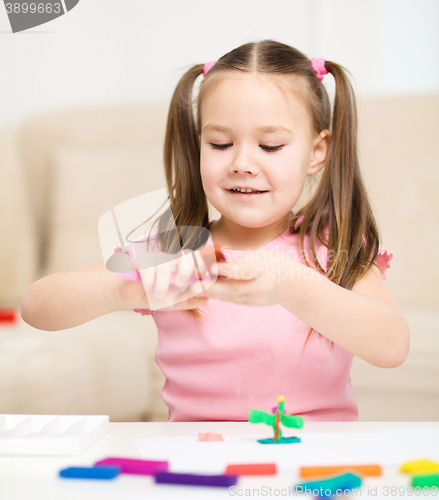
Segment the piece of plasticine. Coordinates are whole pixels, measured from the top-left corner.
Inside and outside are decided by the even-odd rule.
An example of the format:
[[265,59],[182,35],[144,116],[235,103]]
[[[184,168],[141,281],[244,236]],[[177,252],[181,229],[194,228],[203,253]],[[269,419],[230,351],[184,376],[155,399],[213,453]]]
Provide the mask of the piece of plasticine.
[[302,416],[298,415],[288,415],[284,414],[282,415],[281,416],[281,422],[284,426],[289,427],[302,428],[304,424],[304,420]]
[[428,473],[428,472],[432,473],[439,472],[439,463],[426,459],[422,459],[420,460],[406,462],[400,466],[399,470],[400,472],[413,474],[420,473]]
[[101,467],[102,466],[116,466],[120,468],[122,473],[144,475],[154,475],[158,473],[167,471],[169,467],[169,461],[155,461],[117,457],[108,457],[108,458],[95,462],[95,466]]
[[[208,247],[202,247],[199,251],[201,257],[205,260],[206,268],[210,269],[214,262],[211,262],[212,259],[209,258],[211,254],[210,246]],[[137,270],[136,272],[126,273],[118,273],[117,276],[127,281],[141,281],[141,275]],[[197,268],[197,276],[193,275],[188,279],[187,284],[192,284],[203,279],[208,280],[212,277],[208,271],[205,274],[203,278]],[[222,252],[220,243],[216,243],[213,245],[215,254],[216,261],[219,262],[226,261],[226,258]],[[170,284],[174,284],[178,273],[173,273],[170,278]]]
[[15,323],[17,319],[17,313],[15,309],[9,308],[0,308],[0,323]]
[[156,474],[155,479],[156,483],[167,484],[190,485],[201,486],[224,487],[229,487],[235,485],[237,482],[237,476],[221,475],[207,475],[185,474],[166,472]]
[[[351,490],[355,488],[360,488],[362,481],[361,477],[351,473],[346,473],[331,478],[301,483],[295,486],[295,491],[298,493],[307,493],[308,491],[319,490],[322,488],[323,495],[318,495],[321,497],[325,497],[336,496],[337,490]],[[329,495],[325,492],[330,491]],[[297,489],[301,487],[301,491]]]
[[299,476],[303,478],[330,475],[337,473],[340,473],[344,471],[352,471],[360,474],[366,476],[379,476],[383,473],[380,465],[353,465],[351,466],[345,465],[341,466],[320,466],[300,467],[299,472]]
[[224,441],[223,437],[221,434],[217,433],[208,432],[206,433],[199,433],[198,436],[198,441]]
[[96,479],[109,480],[115,478],[121,472],[119,467],[113,466],[115,467],[70,467],[59,471],[59,476],[65,478],[88,479]]
[[439,474],[424,474],[420,475],[414,475],[412,478],[412,486],[416,488],[417,487],[423,488],[426,487],[435,487],[433,486],[439,487]]
[[272,463],[262,464],[264,463],[256,463],[252,464],[232,464],[227,466],[225,473],[227,475],[235,475],[239,476],[244,475],[275,475],[277,472],[276,464]]
[[274,416],[269,414],[265,411],[256,409],[252,409],[249,413],[248,421],[251,423],[264,423],[268,425],[272,426],[272,423]]
[[287,438],[282,437],[282,438],[278,440],[274,440],[273,438],[270,438],[258,440],[259,443],[264,444],[280,444],[297,443],[301,442],[301,439],[297,437],[285,437]]

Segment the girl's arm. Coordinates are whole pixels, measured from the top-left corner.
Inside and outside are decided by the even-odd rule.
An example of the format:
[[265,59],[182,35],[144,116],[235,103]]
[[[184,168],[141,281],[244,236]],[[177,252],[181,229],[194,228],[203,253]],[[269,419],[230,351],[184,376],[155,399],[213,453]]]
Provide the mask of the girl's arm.
[[401,365],[409,354],[410,334],[408,325],[391,294],[387,289],[376,266],[372,266],[361,279],[356,282],[352,290],[348,290],[330,281],[326,276],[294,259],[275,259],[266,251],[252,252],[252,258],[248,259],[236,258],[218,265],[218,280],[210,285],[198,297],[208,297],[256,307],[279,304],[283,306],[305,323],[334,343],[371,364],[380,367],[396,367]]
[[[58,273],[44,277],[31,285],[22,298],[21,307],[21,314],[24,321],[34,327],[42,330],[55,331],[70,328],[84,323],[98,317],[117,310],[140,308],[149,308],[144,291],[141,285],[135,288],[131,284],[127,285],[114,273],[107,270],[104,262],[79,271]],[[128,295],[123,287],[131,286]]]
[[[78,271],[59,273],[47,276],[37,281],[26,292],[21,301],[21,315],[25,322],[34,327],[42,330],[55,331],[74,327],[106,314],[119,310],[150,309],[145,290],[145,285],[155,299],[158,292],[162,292],[163,307],[157,307],[157,299],[154,308],[166,311],[193,309],[205,304],[208,299],[199,297],[185,289],[195,269],[194,260],[190,259],[174,261],[141,271],[141,281],[127,281],[120,278],[117,274],[107,270],[104,262]],[[176,270],[179,284],[170,285],[171,270]],[[204,274],[205,266],[202,258],[199,263]],[[213,249],[210,253],[215,262]],[[154,292],[150,289],[154,283]]]
[[380,367],[396,367],[401,365],[408,355],[410,342],[410,331],[406,321],[392,296],[385,285],[376,266],[372,266],[362,278],[356,282],[352,290],[347,290],[332,282],[320,273],[299,262],[294,262],[295,274],[300,283],[295,279],[283,281],[281,285],[282,305],[329,340],[371,364]]

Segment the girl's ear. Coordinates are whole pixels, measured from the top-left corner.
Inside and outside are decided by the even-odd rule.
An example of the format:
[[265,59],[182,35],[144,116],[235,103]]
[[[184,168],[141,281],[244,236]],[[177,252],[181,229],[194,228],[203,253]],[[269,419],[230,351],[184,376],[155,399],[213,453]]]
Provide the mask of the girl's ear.
[[313,175],[320,171],[324,166],[328,155],[331,137],[329,130],[324,130],[317,136],[314,142],[312,151],[312,155],[307,175]]

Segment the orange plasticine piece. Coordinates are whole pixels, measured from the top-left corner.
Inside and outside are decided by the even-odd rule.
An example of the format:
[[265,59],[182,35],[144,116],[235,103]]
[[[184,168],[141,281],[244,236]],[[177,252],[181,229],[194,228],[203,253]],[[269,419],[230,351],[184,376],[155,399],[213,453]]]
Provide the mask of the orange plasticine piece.
[[330,474],[340,473],[344,471],[350,471],[361,474],[367,476],[379,476],[382,474],[381,465],[345,465],[343,466],[333,466],[301,467],[299,471],[299,475],[303,478],[310,477],[332,475]]
[[221,434],[208,432],[209,433],[199,433],[198,436],[198,440],[201,441],[223,441],[223,438]]
[[225,472],[226,475],[275,475],[277,471],[276,464],[272,463],[266,464],[236,464],[228,465]]

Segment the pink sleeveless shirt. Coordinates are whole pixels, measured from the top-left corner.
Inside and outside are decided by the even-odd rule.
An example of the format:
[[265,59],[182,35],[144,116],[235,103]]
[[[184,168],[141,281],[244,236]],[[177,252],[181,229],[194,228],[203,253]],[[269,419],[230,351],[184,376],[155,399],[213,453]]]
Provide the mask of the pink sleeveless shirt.
[[[152,314],[158,330],[158,340],[155,358],[166,379],[161,395],[169,410],[169,421],[246,421],[251,409],[256,408],[268,411],[276,404],[278,395],[284,395],[287,414],[302,415],[305,421],[354,421],[358,419],[358,409],[350,381],[350,370],[354,355],[334,344],[317,332],[313,333],[303,349],[310,327],[281,305],[253,307],[210,298],[200,309],[204,317],[197,322],[184,311],[162,311],[136,310],[144,314]],[[302,262],[300,255],[299,236],[291,234],[287,229],[281,236],[257,250],[285,254],[288,258]],[[393,254],[381,246],[377,262],[383,279]],[[316,242],[317,259],[326,272],[328,267],[326,247]],[[246,252],[223,249],[228,261]],[[305,237],[305,251],[308,262],[312,263],[308,237]]]

